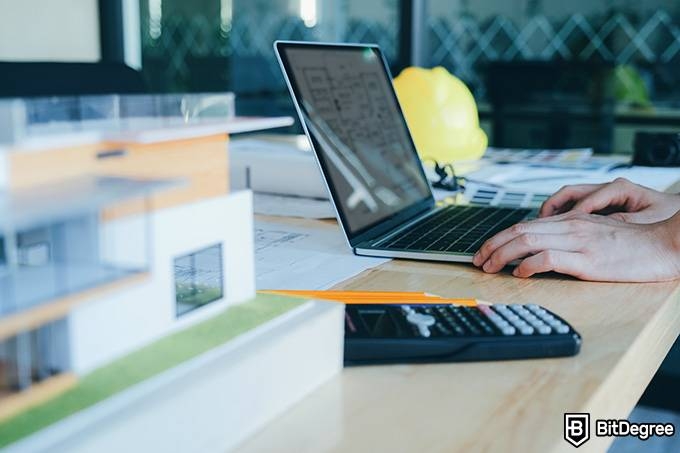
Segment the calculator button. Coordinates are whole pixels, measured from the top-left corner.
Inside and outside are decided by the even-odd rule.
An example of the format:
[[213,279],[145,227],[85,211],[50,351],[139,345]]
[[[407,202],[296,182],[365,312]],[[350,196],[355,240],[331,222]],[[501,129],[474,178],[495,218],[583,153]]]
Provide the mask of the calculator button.
[[524,320],[530,324],[535,327],[535,326],[540,324],[544,324],[543,321],[540,320],[536,317],[532,315],[530,316],[526,316],[525,315]]
[[488,319],[492,321],[493,322],[497,322],[504,319],[501,316],[495,313],[491,312],[492,313],[487,314]]
[[569,328],[568,326],[564,324],[561,324],[554,327],[555,331],[560,334],[564,334],[568,333],[570,329]]
[[402,310],[405,315],[410,315],[408,314],[414,313],[414,311],[411,307],[406,305],[402,305]]
[[483,313],[490,320],[494,323],[496,323],[501,320],[503,319],[500,315],[495,312],[488,306],[484,305],[480,305],[479,307],[479,311]]
[[479,305],[478,307],[479,311],[488,316],[488,315],[493,314],[493,310],[487,305]]
[[516,331],[516,329],[508,324],[507,326],[503,327],[499,327],[503,335],[510,336],[515,335]]
[[532,310],[531,311],[535,314],[540,317],[548,315],[548,312],[544,309],[539,307],[539,308]]
[[[510,336],[516,334],[516,328],[510,325],[510,323],[497,313],[498,310],[494,311],[491,307],[484,305],[480,305],[479,310],[486,315],[491,322],[498,328],[503,335]],[[493,334],[493,330],[489,329],[486,333]]]
[[458,318],[468,332],[474,335],[480,335],[481,331],[474,320],[474,314],[478,314],[478,309],[474,308],[465,307],[465,309],[458,311]]
[[520,320],[517,321],[512,323],[514,327],[518,330],[524,335],[529,335],[533,334],[534,330],[534,328],[524,321],[520,319]]
[[426,338],[430,337],[431,333],[429,327],[434,325],[436,323],[436,319],[432,316],[415,312],[416,311],[412,310],[407,314],[406,320],[417,328],[420,335]]
[[491,322],[498,327],[506,325],[509,325],[508,321],[501,317],[497,315],[492,318],[490,318]]
[[458,335],[463,335],[465,332],[461,325],[454,318],[454,317],[447,312],[446,315],[442,316],[443,319],[446,325],[454,332]]
[[558,320],[553,316],[551,315],[546,313],[545,315],[540,316],[541,319],[546,322],[548,323]]
[[471,324],[466,324],[466,326],[470,332],[474,335],[480,335],[481,333],[481,331],[475,326]]
[[500,306],[494,306],[496,305],[492,306],[492,307],[494,311],[504,316],[511,315],[509,314],[514,314],[511,310],[504,305]]
[[558,329],[563,330],[565,330],[560,327],[562,326],[568,330],[565,331],[569,331],[569,327],[558,319],[554,317],[549,317],[551,318],[546,318],[544,319],[546,323],[552,327],[553,329],[558,330]]
[[534,332],[534,328],[528,325],[525,325],[518,327],[518,329],[522,335],[532,335]]
[[451,336],[452,333],[451,330],[446,327],[441,323],[437,323],[434,327],[437,332],[442,335],[447,336]]
[[549,325],[558,333],[561,334],[565,334],[569,332],[569,327],[565,324],[558,321]]
[[535,325],[535,327],[539,334],[546,335],[550,334],[552,330],[548,325],[544,324],[543,324],[536,327]]
[[517,314],[525,318],[530,317],[536,317],[527,310],[523,308],[519,308],[514,311],[517,313]]
[[533,317],[535,318],[527,318],[526,320],[529,324],[535,328],[537,328],[540,326],[547,326],[547,324],[537,318]]
[[407,315],[407,321],[413,324],[422,325],[427,327],[431,326],[435,324],[436,320],[433,316],[412,312]]

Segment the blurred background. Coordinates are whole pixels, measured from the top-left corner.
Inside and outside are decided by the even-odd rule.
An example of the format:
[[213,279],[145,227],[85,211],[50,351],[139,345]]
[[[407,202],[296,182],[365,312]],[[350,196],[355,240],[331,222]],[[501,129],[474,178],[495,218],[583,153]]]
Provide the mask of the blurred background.
[[[494,146],[557,147],[593,145],[598,152],[631,152],[634,130],[669,131],[680,126],[680,2],[669,0],[573,0],[568,2],[553,0],[245,0],[118,0],[64,0],[53,2],[0,0],[0,61],[64,61],[124,63],[142,72],[144,91],[159,92],[235,91],[239,114],[278,115],[294,113],[270,45],[274,39],[316,40],[379,43],[384,50],[395,75],[406,66],[444,67],[468,84],[478,103],[482,125]],[[26,87],[15,87],[17,95]]]

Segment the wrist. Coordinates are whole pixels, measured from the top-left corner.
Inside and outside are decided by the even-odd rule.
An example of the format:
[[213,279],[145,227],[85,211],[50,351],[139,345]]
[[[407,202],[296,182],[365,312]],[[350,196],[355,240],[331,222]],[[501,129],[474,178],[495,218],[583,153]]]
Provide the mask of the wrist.
[[680,277],[680,210],[668,219],[659,223],[658,225],[660,229],[662,242],[670,255],[670,261],[674,264],[676,272],[676,276]]

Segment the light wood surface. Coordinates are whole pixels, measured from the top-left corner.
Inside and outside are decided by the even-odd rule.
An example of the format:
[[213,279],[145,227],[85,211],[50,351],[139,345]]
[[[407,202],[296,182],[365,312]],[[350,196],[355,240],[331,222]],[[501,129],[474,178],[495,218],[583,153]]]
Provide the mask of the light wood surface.
[[229,137],[225,134],[215,134],[208,136],[188,139],[150,143],[122,142],[103,142],[67,148],[13,152],[9,154],[10,186],[14,189],[29,188],[83,175],[101,175],[145,179],[176,179],[186,182],[183,186],[152,195],[141,203],[136,200],[120,203],[104,210],[103,217],[107,220],[138,213],[148,209],[152,211],[223,195],[229,192],[228,154],[226,150]]
[[97,158],[98,153],[110,151],[116,148],[105,144],[96,143],[57,149],[27,150],[16,150],[10,153],[8,162],[10,185],[11,189],[21,189],[58,182],[62,180],[88,174],[97,174],[101,163]]
[[[500,303],[539,303],[567,319],[583,337],[582,353],[571,358],[455,364],[409,365],[349,368],[292,408],[239,448],[238,452],[379,452],[570,452],[575,450],[563,440],[563,413],[568,412],[590,412],[592,418],[627,418],[680,331],[680,283],[626,284],[581,282],[557,275],[549,275],[525,280],[512,277],[508,272],[489,276],[468,265],[442,264],[408,261],[392,261],[338,285],[338,289],[426,291],[450,297],[473,297]],[[613,438],[597,438],[591,432],[591,439],[577,451],[606,451]]]
[[77,382],[77,377],[71,373],[62,373],[48,378],[38,383],[32,384],[30,388],[22,392],[14,393],[9,393],[5,395],[0,395],[0,423],[30,408],[45,402],[59,395],[74,386]]
[[[122,143],[112,147],[126,150],[127,154],[121,158],[112,158],[103,162],[100,168],[100,174],[143,179],[180,179],[186,181],[186,185],[149,196],[148,209],[153,211],[224,195],[229,192],[228,155],[227,151],[228,136],[224,134],[210,136],[183,140],[147,144],[143,143]],[[107,219],[133,214],[139,211],[139,203],[123,203],[105,210],[104,214]]]

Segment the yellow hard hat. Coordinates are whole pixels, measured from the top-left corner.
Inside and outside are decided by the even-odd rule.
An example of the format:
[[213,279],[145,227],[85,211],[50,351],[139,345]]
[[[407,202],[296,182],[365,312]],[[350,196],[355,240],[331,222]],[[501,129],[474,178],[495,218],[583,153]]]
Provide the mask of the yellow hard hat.
[[430,69],[410,67],[402,71],[400,75],[394,79],[394,87],[421,159],[433,159],[444,163],[459,160],[469,160],[481,158],[489,143],[486,134],[479,126],[478,112],[473,95],[465,84],[442,67]]

